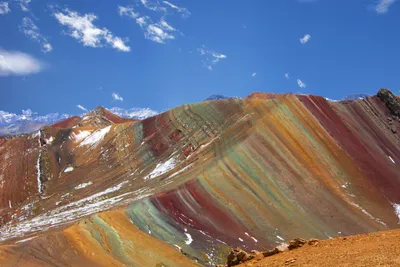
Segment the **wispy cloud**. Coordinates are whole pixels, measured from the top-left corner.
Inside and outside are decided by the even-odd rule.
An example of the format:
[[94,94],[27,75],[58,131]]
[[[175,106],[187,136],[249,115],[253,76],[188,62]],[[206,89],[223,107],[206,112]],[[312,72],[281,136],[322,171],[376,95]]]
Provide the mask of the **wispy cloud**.
[[175,10],[182,15],[183,18],[188,18],[191,14],[188,10],[188,9],[181,7],[179,7],[167,1],[163,1],[164,4]]
[[122,16],[127,16],[133,19],[137,18],[139,15],[139,13],[134,12],[134,8],[131,6],[122,7],[124,6],[118,6],[119,15]]
[[28,37],[37,42],[41,45],[42,49],[41,50],[46,53],[52,51],[53,49],[52,45],[49,43],[46,37],[42,36],[39,29],[29,17],[25,17],[22,19],[22,23],[20,26],[20,30]]
[[141,0],[142,5],[146,8],[153,11],[162,12],[166,12],[167,10],[166,8],[161,6],[160,2],[156,0]]
[[297,79],[298,86],[301,88],[306,88],[306,84],[302,81],[299,79]]
[[223,54],[207,49],[203,44],[202,48],[198,48],[198,50],[203,58],[204,56],[203,64],[207,69],[212,70],[213,65],[214,65],[221,61],[222,60],[227,58],[227,56]]
[[21,75],[27,75],[39,72],[43,69],[43,65],[40,61],[29,55],[21,52],[16,51],[12,51],[0,50],[0,76]]
[[158,23],[153,23],[150,17],[146,16],[143,16],[136,19],[136,23],[142,28],[144,32],[145,38],[161,44],[164,44],[169,40],[175,39],[175,36],[178,31],[173,27],[169,24],[168,24],[162,17]]
[[258,74],[254,72],[252,75],[252,77],[254,77]]
[[379,14],[384,14],[388,12],[390,6],[395,3],[396,0],[378,0],[378,1],[375,7],[375,11]]
[[116,101],[123,101],[123,97],[121,96],[117,93],[113,92],[112,95],[112,96],[115,102]]
[[63,25],[68,27],[70,36],[76,39],[80,42],[85,46],[97,48],[98,47],[102,47],[106,44],[110,45],[114,48],[120,51],[126,52],[130,52],[130,47],[126,45],[124,40],[119,37],[114,36],[111,31],[106,28],[99,28],[92,23],[97,19],[97,16],[93,14],[87,14],[81,15],[77,12],[66,9],[61,12],[54,13],[55,18],[57,19],[59,23]]
[[305,34],[303,38],[300,38],[301,45],[302,43],[303,45],[307,43],[311,39],[311,35],[309,34]]
[[79,104],[75,106],[80,109],[81,109],[81,110],[86,112],[88,110],[86,108]]
[[9,3],[7,2],[0,2],[0,15],[4,15],[12,11],[11,10],[9,7]]
[[285,78],[289,80],[290,79],[289,74],[290,73],[286,73],[285,76]]
[[29,8],[28,6],[31,1],[32,0],[20,0],[19,2],[21,10],[25,12],[29,12]]

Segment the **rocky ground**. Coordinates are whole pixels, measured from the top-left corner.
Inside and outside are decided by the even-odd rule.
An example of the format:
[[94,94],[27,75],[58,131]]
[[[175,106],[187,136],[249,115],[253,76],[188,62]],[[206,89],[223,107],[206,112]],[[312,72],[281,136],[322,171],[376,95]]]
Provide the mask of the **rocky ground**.
[[[340,237],[327,240],[313,240],[313,242],[306,242],[303,246],[278,253],[274,255],[265,257],[269,253],[265,252],[256,252],[250,253],[245,255],[250,258],[254,255],[253,259],[235,265],[231,261],[229,266],[252,267],[257,267],[266,266],[270,267],[279,266],[357,266],[400,266],[400,246],[398,242],[400,239],[400,230],[393,230],[345,237]],[[233,254],[231,253],[231,260]]]

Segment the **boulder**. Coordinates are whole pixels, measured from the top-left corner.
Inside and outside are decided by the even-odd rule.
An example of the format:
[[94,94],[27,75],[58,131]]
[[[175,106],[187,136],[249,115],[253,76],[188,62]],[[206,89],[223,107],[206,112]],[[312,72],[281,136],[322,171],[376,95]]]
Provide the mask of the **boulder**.
[[302,238],[295,238],[297,239],[290,240],[289,243],[288,249],[290,250],[295,249],[301,247],[308,242],[306,241],[308,240],[306,240]]
[[227,266],[229,267],[237,265],[246,261],[250,260],[255,257],[253,256],[252,256],[245,251],[239,248],[235,248],[237,249],[232,250],[228,256],[227,261]]

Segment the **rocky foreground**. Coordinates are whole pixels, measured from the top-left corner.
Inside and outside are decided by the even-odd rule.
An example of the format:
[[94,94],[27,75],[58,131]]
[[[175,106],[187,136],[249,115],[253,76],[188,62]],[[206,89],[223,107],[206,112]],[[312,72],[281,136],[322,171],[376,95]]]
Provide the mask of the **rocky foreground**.
[[398,242],[400,239],[400,230],[387,231],[343,237],[326,240],[321,240],[313,239],[308,241],[300,238],[290,241],[288,246],[280,246],[273,250],[263,252],[255,251],[248,253],[240,249],[233,250],[228,257],[227,265],[218,265],[221,266],[255,267],[300,266],[392,266],[400,266],[400,246]]

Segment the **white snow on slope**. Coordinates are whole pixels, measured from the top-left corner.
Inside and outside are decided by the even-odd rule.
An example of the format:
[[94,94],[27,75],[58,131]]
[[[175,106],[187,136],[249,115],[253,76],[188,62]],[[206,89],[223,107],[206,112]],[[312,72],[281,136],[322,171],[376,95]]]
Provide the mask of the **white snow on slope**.
[[144,176],[144,180],[151,179],[159,176],[165,173],[166,173],[174,168],[175,168],[177,161],[176,163],[176,158],[171,158],[164,162],[162,162],[157,164],[155,168],[150,174],[145,177]]
[[85,139],[85,138],[91,134],[91,132],[89,131],[79,131],[77,134],[73,133],[71,134],[70,139],[71,139],[75,142],[78,143]]
[[393,163],[395,164],[396,163],[391,156],[388,156],[389,158],[392,162]]
[[179,174],[192,167],[193,165],[193,163],[190,164],[186,166],[180,170],[170,175],[167,179],[174,177]]
[[373,216],[359,205],[353,202],[350,202],[350,204],[356,207],[371,219],[374,220],[384,226],[388,226],[381,220],[382,219],[376,218]]
[[110,131],[111,127],[112,126],[108,126],[96,131],[87,137],[79,146],[92,145],[94,145],[103,139],[104,139],[105,135]]
[[48,139],[46,139],[46,144],[53,144],[51,143],[55,140],[54,139],[52,136]]
[[16,242],[15,243],[15,244],[20,243],[22,243],[36,238],[38,236],[33,236],[35,237],[32,237],[20,240]]
[[185,234],[187,238],[187,240],[185,240],[186,245],[190,245],[193,241],[193,240],[190,234],[189,233],[185,233]]
[[64,171],[65,173],[70,172],[74,170],[74,168],[70,166],[71,167],[67,167]]
[[34,135],[38,137],[38,143],[39,153],[38,158],[36,163],[37,175],[37,181],[38,191],[40,195],[42,192],[41,186],[42,187],[40,178],[41,176],[40,164],[41,156],[40,146],[41,146],[40,140],[41,136],[41,131],[39,130],[37,135]]
[[85,216],[109,209],[113,207],[117,204],[131,203],[133,201],[149,196],[154,189],[142,188],[132,192],[125,193],[109,198],[103,197],[106,195],[119,190],[128,181],[126,181],[93,195],[46,212],[45,213],[28,220],[21,221],[17,223],[11,221],[0,227],[0,242],[12,238],[21,237],[27,234],[39,231],[45,231],[69,222],[75,221]]
[[396,215],[398,216],[399,220],[398,224],[400,224],[400,204],[398,204],[394,203],[393,206],[394,210]]
[[77,189],[76,190],[84,188],[93,184],[93,182],[92,181],[88,181],[90,182],[80,184],[73,189]]

